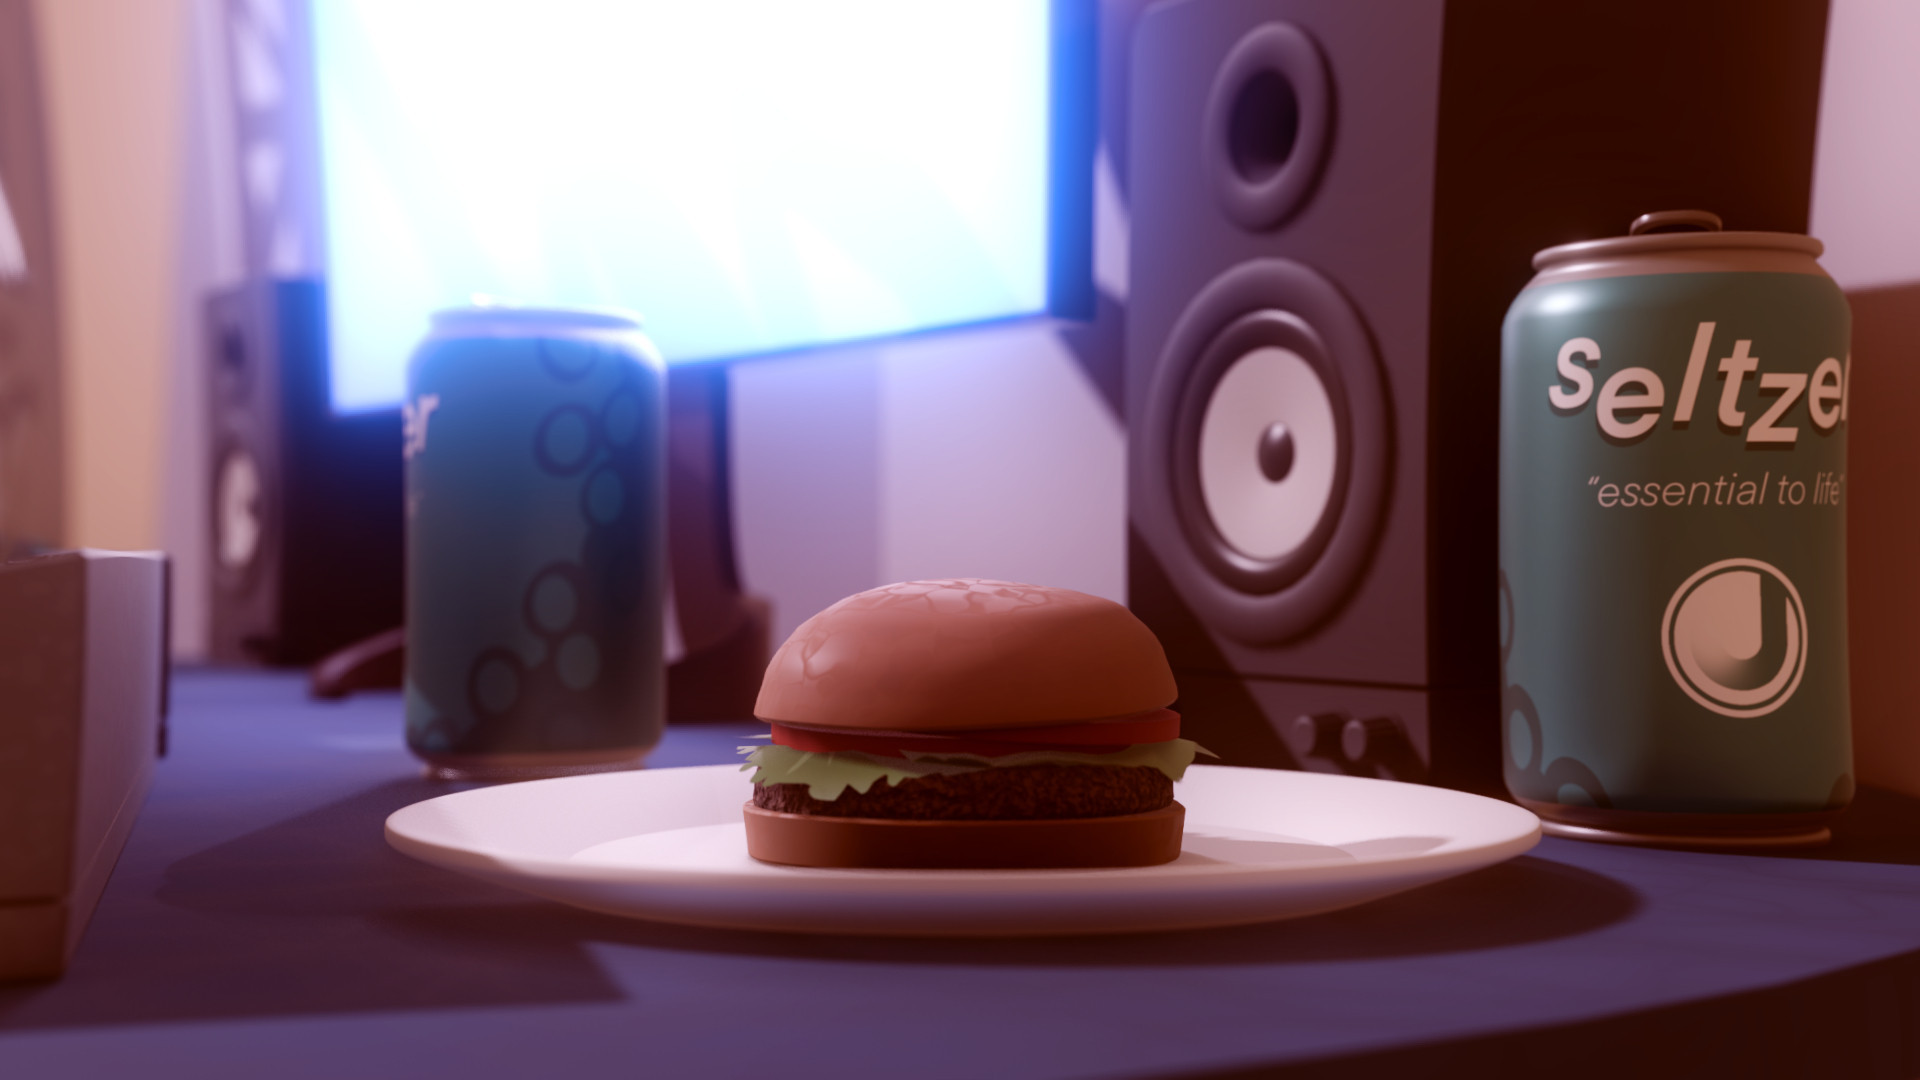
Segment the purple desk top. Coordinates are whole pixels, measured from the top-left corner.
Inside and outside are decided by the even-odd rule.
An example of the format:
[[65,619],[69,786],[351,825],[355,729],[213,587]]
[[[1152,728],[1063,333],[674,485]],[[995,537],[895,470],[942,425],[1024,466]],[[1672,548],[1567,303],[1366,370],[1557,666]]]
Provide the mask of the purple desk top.
[[[311,704],[294,676],[191,670],[176,676],[172,751],[71,969],[61,983],[0,988],[0,1077],[768,1077],[1444,1076],[1915,1076],[1920,1068],[1920,801],[1868,790],[1828,850],[1799,859],[1651,851],[1546,840],[1531,856],[1345,913],[1245,929],[1113,938],[1003,942],[822,938],[697,930],[619,920],[535,900],[413,862],[386,847],[380,825],[391,810],[451,789],[424,781],[401,745],[395,696]],[[660,767],[728,761],[746,725],[673,728],[652,761]]]

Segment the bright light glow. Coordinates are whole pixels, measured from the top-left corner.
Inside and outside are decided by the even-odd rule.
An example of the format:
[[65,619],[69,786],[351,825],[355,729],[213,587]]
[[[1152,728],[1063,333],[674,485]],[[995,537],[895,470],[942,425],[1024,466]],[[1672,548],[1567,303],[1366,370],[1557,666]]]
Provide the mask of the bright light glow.
[[393,406],[402,396],[405,362],[433,312],[481,292],[532,304],[613,305],[638,310],[670,362],[745,355],[1037,312],[1046,308],[1049,6],[1040,0],[970,0],[963,4],[854,0],[328,0],[314,5],[335,409]]

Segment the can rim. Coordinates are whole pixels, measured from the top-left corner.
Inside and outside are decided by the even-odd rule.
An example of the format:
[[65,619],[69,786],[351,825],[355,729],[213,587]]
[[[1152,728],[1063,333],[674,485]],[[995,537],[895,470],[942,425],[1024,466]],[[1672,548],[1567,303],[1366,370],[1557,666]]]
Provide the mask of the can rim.
[[1825,251],[1822,242],[1812,237],[1795,233],[1748,231],[1702,231],[1679,233],[1653,233],[1574,242],[1545,248],[1534,255],[1532,265],[1536,272],[1572,263],[1614,258],[1714,250],[1772,250],[1817,258]]
[[635,311],[614,307],[528,306],[477,296],[472,303],[435,311],[431,316],[434,329],[469,329],[481,326],[531,330],[550,329],[640,330],[644,319]]

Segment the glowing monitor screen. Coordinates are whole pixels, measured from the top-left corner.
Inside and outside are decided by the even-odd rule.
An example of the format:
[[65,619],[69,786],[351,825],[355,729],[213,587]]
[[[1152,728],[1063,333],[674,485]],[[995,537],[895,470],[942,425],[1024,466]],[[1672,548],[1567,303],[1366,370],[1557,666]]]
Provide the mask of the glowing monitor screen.
[[484,294],[518,303],[631,307],[670,363],[743,356],[1043,312],[1049,308],[1050,235],[1058,246],[1059,74],[1054,5],[1044,0],[696,0],[326,0],[311,5],[324,199],[333,406],[341,412],[391,406],[401,400],[406,360],[435,310]]

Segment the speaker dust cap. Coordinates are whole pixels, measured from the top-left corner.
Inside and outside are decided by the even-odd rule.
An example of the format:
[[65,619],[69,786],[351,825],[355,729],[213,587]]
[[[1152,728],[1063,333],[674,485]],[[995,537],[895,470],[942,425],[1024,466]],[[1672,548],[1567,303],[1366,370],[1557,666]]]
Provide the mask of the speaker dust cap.
[[1242,263],[1203,288],[1176,324],[1154,373],[1136,463],[1145,470],[1138,521],[1180,593],[1208,623],[1249,645],[1272,645],[1300,637],[1331,614],[1349,595],[1370,557],[1385,510],[1390,454],[1390,414],[1377,357],[1359,314],[1332,283],[1301,264],[1278,258]]
[[1231,219],[1247,230],[1260,231],[1280,226],[1303,205],[1317,181],[1331,141],[1333,94],[1327,66],[1320,50],[1308,33],[1292,23],[1275,21],[1261,25],[1237,42],[1218,71],[1208,100],[1202,126],[1203,154],[1222,208]]

